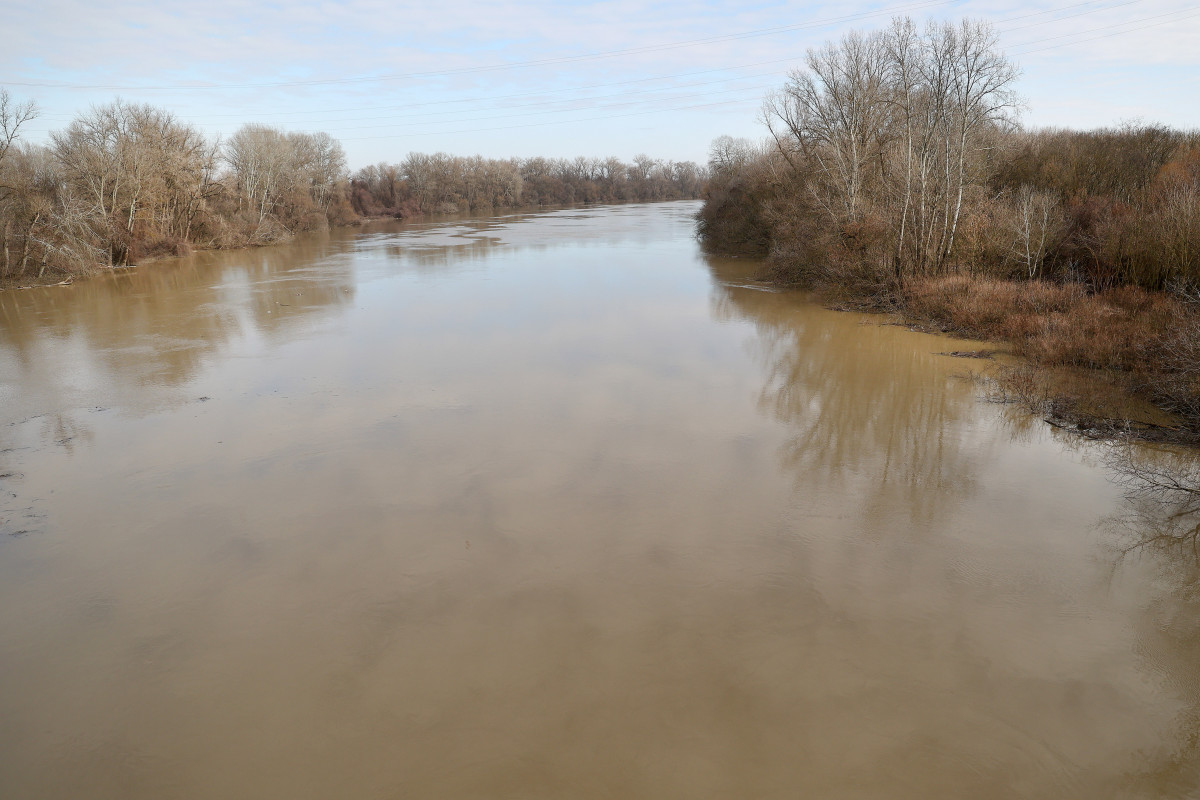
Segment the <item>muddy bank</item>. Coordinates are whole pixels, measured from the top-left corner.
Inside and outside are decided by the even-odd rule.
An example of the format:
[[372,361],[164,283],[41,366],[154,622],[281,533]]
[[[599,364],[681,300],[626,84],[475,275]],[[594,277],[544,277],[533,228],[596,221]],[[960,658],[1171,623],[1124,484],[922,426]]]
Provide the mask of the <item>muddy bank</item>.
[[[1200,303],[1190,295],[1125,287],[1094,292],[1081,285],[1033,281],[1006,281],[962,274],[935,278],[909,278],[902,285],[807,283],[817,298],[832,309],[884,313],[911,329],[994,343],[983,350],[951,355],[1010,355],[990,369],[988,394],[999,401],[1019,403],[1051,424],[1094,438],[1128,438],[1200,447]],[[789,288],[802,285],[776,266],[768,266],[760,277],[769,285]]]

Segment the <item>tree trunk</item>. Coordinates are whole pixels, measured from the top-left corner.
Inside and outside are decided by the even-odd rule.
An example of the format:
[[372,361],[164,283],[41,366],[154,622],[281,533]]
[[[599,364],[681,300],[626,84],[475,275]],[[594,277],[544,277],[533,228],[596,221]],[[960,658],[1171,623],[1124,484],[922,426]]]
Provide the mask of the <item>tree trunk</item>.
[[[20,274],[24,275],[27,267],[29,252],[29,245],[32,232],[34,228],[40,220],[41,213],[39,212],[34,218],[27,229],[24,239],[23,244]],[[6,244],[6,264],[7,262],[7,242]]]

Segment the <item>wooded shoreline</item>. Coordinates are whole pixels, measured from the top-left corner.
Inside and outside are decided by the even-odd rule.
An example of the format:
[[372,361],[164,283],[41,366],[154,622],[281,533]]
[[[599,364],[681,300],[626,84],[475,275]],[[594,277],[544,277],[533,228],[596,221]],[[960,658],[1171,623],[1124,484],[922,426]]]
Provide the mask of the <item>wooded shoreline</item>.
[[[806,61],[763,106],[769,137],[763,144],[725,137],[714,142],[698,228],[705,245],[718,252],[766,256],[770,281],[813,288],[832,305],[896,313],[911,324],[977,339],[1001,341],[1034,365],[1099,370],[1129,396],[1144,398],[1181,420],[1173,439],[1200,444],[1200,132],[1138,122],[1097,130],[1023,130],[1017,123],[1016,67],[1001,52],[992,26],[977,22],[916,24],[899,18],[883,31],[853,32],[808,53]],[[1058,420],[1088,421],[1090,397],[1056,396],[1044,385],[1030,403],[1052,410]],[[1115,436],[1134,425],[1109,424]]]
[[[0,276],[0,292],[72,285],[80,280],[102,276],[107,273],[136,269],[152,266],[161,261],[185,256],[194,253],[243,250],[250,251],[258,248],[286,244],[293,234],[286,235],[275,241],[254,242],[232,247],[223,247],[195,245],[180,253],[157,254],[141,259],[139,263],[109,266],[96,266],[66,275],[47,275],[40,283],[36,278],[30,282],[20,282],[21,275]],[[302,231],[295,233],[311,233],[315,231],[363,227],[378,223],[429,220],[471,212],[453,210],[444,206],[441,212],[426,212],[410,209],[407,214],[389,213],[376,213],[358,216],[340,224]],[[548,203],[544,205],[491,206],[486,210],[509,212],[528,212],[533,213],[555,209],[584,208],[595,205],[619,204],[624,201],[565,204]],[[486,209],[477,208],[473,211],[483,213]]]
[[18,102],[0,87],[0,284],[54,283],[99,269],[139,263],[158,257],[184,255],[196,249],[233,249],[285,241],[294,233],[355,224],[364,219],[596,202],[631,202],[697,198],[708,173],[696,163],[663,161],[639,154],[629,163],[615,157],[562,159],[458,157],[443,153],[410,153],[397,163],[381,162],[350,173],[341,144],[329,134],[290,132],[260,124],[246,124],[224,141],[210,138],[161,107],[117,101],[82,112],[44,146],[22,142],[21,129],[39,114],[33,101]]

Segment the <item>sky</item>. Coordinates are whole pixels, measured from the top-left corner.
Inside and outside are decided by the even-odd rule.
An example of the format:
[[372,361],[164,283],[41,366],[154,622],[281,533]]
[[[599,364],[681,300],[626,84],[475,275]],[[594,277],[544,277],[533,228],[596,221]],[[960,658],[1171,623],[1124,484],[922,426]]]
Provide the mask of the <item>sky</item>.
[[805,51],[854,28],[866,30],[886,26],[890,18],[987,20],[999,31],[1001,47],[1020,66],[1025,125],[1084,128],[1137,120],[1200,128],[1200,7],[1192,0],[977,0],[808,3],[635,1],[575,2],[440,0],[422,3],[370,0],[273,2],[148,0],[0,0],[6,35],[0,54],[0,84],[19,100],[34,99],[41,113],[23,132],[29,142],[46,141],[50,131],[64,129],[76,113],[117,98],[164,107],[212,136],[227,136],[247,121],[265,123],[288,131],[327,131],[342,142],[352,169],[380,161],[398,161],[411,151],[495,157],[653,156],[660,159],[705,161],[711,140],[723,134],[760,139],[767,133],[757,118],[764,93],[783,85],[789,70],[801,67]]

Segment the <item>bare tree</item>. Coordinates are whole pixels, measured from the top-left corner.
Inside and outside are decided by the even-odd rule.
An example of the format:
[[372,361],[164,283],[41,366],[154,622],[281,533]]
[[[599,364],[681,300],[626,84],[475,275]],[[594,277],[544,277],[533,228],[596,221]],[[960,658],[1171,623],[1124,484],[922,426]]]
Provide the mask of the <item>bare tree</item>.
[[822,184],[809,186],[816,201],[837,220],[856,220],[860,214],[866,174],[877,154],[881,137],[886,134],[887,96],[885,49],[881,36],[854,31],[845,35],[839,43],[828,43],[819,50],[809,49],[806,59],[807,70],[793,70],[782,90],[767,97],[761,115],[782,154],[791,164],[800,158],[816,166]]
[[904,171],[900,185],[900,217],[894,255],[894,266],[897,277],[900,277],[909,225],[909,216],[913,209],[914,175],[918,170],[923,177],[928,169],[928,127],[920,124],[921,116],[918,97],[921,93],[920,43],[915,24],[910,18],[896,18],[883,38],[887,61],[888,81],[892,89],[887,99],[896,113],[892,123],[899,129],[898,138],[901,143]]
[[20,103],[13,100],[7,89],[0,88],[0,164],[2,164],[9,149],[17,141],[20,129],[25,124],[38,116],[38,110],[36,104],[31,100]]
[[2,244],[4,275],[21,274],[26,272],[37,234],[51,223],[54,179],[52,166],[43,149],[18,144],[9,148],[7,162],[0,165],[0,215],[3,219]]
[[1013,253],[1029,280],[1039,277],[1051,241],[1060,227],[1060,204],[1057,198],[1045,191],[1040,191],[1029,185],[1024,185],[1018,190],[1015,200],[1016,208]]
[[1179,276],[1195,276],[1200,266],[1200,174],[1187,181],[1175,181],[1166,187],[1158,204],[1158,218],[1163,240],[1160,246],[1166,261],[1165,269]]
[[938,271],[953,252],[967,189],[982,180],[978,169],[990,130],[1011,124],[1017,100],[1010,90],[1017,71],[998,49],[996,35],[986,24],[967,21],[957,25],[930,23],[921,34],[911,19],[896,19],[885,33],[851,33],[807,54],[806,69],[792,72],[782,90],[767,97],[761,115],[780,153],[820,207],[839,225],[854,223],[871,213],[891,226],[896,274],[906,265],[917,272]]
[[36,117],[38,112],[35,104],[31,101],[20,103],[14,101],[6,89],[0,88],[0,241],[0,249],[3,253],[4,275],[10,274],[11,268],[10,242],[12,238],[14,224],[18,224],[16,206],[27,200],[18,176],[14,175],[10,165],[5,164],[10,150],[17,144],[21,127]]
[[380,164],[359,170],[353,178],[352,201],[361,213],[402,210],[447,211],[462,209],[509,207],[525,204],[562,204],[576,202],[606,202],[698,197],[707,174],[706,170],[693,162],[663,162],[639,154],[630,165],[615,157],[599,158],[548,159],[539,157],[524,159],[492,159],[480,157],[458,157],[443,153],[430,154],[410,153],[401,165]]
[[346,161],[345,154],[339,142],[326,132],[310,133],[291,133],[286,136],[292,151],[290,168],[291,178],[289,182],[306,187],[317,206],[323,210],[327,210],[335,188],[346,179]]
[[238,190],[249,202],[261,224],[274,210],[287,186],[295,159],[294,142],[279,130],[261,124],[246,124],[234,133],[224,145],[224,158],[233,171]]
[[715,173],[720,173],[739,170],[758,155],[758,149],[751,140],[744,138],[736,138],[727,135],[723,135],[716,138],[710,147],[709,154],[709,168]]
[[213,188],[216,145],[207,141],[198,130],[177,120],[172,113],[149,105],[129,104],[120,100],[94,108],[76,118],[65,131],[52,134],[52,150],[63,171],[64,182],[74,198],[70,207],[81,201],[91,207],[86,217],[109,251],[108,263],[126,263],[137,240],[188,239],[194,220]]
[[124,187],[124,173],[121,162],[121,140],[125,133],[121,101],[111,105],[92,108],[89,112],[76,118],[65,131],[52,134],[52,145],[56,158],[63,168],[64,176],[75,196],[90,207],[88,216],[96,223],[96,234],[108,244],[107,263],[111,265],[120,258],[123,252],[114,234],[113,222],[118,210],[118,200]]
[[656,164],[656,160],[643,153],[634,156],[633,162],[629,167],[629,174],[632,180],[644,183],[650,180],[652,171]]
[[942,262],[950,255],[962,210],[964,189],[968,182],[968,148],[976,147],[979,134],[988,127],[1015,125],[1014,113],[1018,105],[1018,99],[1012,88],[1020,73],[998,48],[998,35],[989,23],[964,19],[957,27],[947,24],[934,29],[932,37],[940,49],[948,50],[953,58],[949,89],[951,114],[956,135],[957,167],[954,173],[955,201],[953,216],[941,255]]
[[1129,553],[1147,548],[1170,550],[1188,550],[1194,558],[1200,558],[1200,463],[1183,453],[1138,446],[1127,442],[1116,442],[1110,446],[1105,458],[1106,465],[1112,470],[1114,479],[1123,489],[1131,513],[1119,521],[1129,534],[1122,553]]

